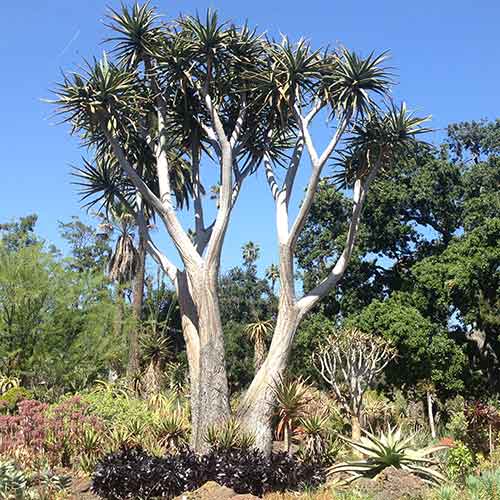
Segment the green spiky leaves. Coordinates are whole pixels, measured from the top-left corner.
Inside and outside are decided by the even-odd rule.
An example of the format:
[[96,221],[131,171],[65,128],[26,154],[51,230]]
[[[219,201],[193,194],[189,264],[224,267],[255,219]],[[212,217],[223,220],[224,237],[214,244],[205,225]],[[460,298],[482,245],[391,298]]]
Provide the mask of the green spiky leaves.
[[107,26],[117,34],[106,40],[114,44],[113,52],[117,57],[121,64],[127,67],[132,68],[145,59],[156,53],[158,44],[161,43],[162,34],[160,26],[158,24],[158,16],[154,8],[150,7],[150,1],[142,5],[135,3],[131,9],[125,5],[122,6],[120,11],[110,9],[109,22]]
[[333,176],[334,181],[343,188],[351,186],[356,178],[366,178],[375,168],[378,173],[383,173],[394,167],[398,159],[408,154],[419,144],[424,144],[417,137],[432,130],[422,126],[431,117],[418,117],[408,110],[404,102],[397,106],[393,102],[388,105],[385,112],[374,111],[353,125],[350,137],[346,140],[346,148],[337,157],[335,165],[337,170]]
[[436,461],[429,456],[448,447],[446,445],[434,446],[417,450],[411,448],[413,436],[404,437],[400,429],[394,429],[389,427],[387,431],[379,436],[374,435],[367,431],[363,431],[365,435],[360,441],[354,441],[345,437],[341,437],[344,441],[351,445],[354,450],[366,457],[362,460],[336,464],[329,469],[329,474],[348,473],[351,477],[351,481],[361,477],[373,477],[387,467],[393,467],[402,469],[412,473],[431,483],[441,483],[445,478],[436,468]]

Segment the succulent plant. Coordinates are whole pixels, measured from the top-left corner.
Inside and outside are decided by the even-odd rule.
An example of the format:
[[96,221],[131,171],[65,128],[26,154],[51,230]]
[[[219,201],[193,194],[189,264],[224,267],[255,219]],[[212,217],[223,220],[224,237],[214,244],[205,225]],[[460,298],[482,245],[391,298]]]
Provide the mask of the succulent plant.
[[331,475],[343,472],[350,474],[351,478],[348,482],[352,481],[360,477],[374,477],[388,466],[403,469],[420,477],[430,483],[441,483],[446,479],[436,468],[437,462],[429,457],[436,452],[448,448],[448,445],[438,445],[416,450],[411,448],[412,441],[414,436],[403,437],[400,428],[394,429],[389,426],[387,432],[382,434],[378,437],[363,429],[365,435],[358,441],[354,441],[346,437],[340,436],[343,440],[352,446],[353,450],[364,455],[364,459],[336,464],[328,469],[328,474]]
[[242,430],[239,422],[235,419],[230,419],[221,425],[209,427],[206,433],[205,440],[213,450],[250,449],[253,445],[255,440],[253,436],[247,433]]
[[17,498],[21,496],[28,486],[28,479],[24,473],[16,468],[15,464],[9,461],[0,461],[0,499]]

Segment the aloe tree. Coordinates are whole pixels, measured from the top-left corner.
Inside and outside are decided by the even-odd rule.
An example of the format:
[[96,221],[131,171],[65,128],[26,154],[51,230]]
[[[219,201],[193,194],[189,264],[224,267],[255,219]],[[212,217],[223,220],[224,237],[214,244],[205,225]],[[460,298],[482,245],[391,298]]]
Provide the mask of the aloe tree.
[[331,334],[314,354],[313,359],[314,364],[322,378],[330,385],[337,399],[351,419],[351,432],[353,440],[359,440],[361,436],[361,424],[364,394],[387,365],[396,355],[396,351],[392,345],[383,338],[365,333],[355,328],[348,328]]
[[[98,162],[110,157],[116,190],[95,187],[89,197],[107,195],[125,198],[132,206],[141,231],[146,237],[148,251],[172,280],[178,296],[190,370],[193,433],[191,442],[199,451],[206,448],[203,437],[207,428],[230,417],[224,347],[217,291],[221,254],[231,214],[246,178],[262,166],[275,201],[280,257],[280,297],[279,310],[270,350],[242,402],[238,414],[244,426],[256,435],[256,447],[270,451],[273,392],[271,381],[279,379],[287,364],[292,343],[299,321],[341,279],[352,253],[364,201],[373,178],[392,164],[394,155],[415,138],[422,120],[410,116],[404,107],[390,107],[384,115],[373,104],[373,97],[386,94],[391,80],[382,65],[384,56],[361,57],[347,50],[314,50],[305,42],[276,41],[264,37],[248,27],[219,22],[216,13],[208,12],[205,18],[183,16],[173,21],[159,23],[155,10],[147,4],[110,12],[112,61],[107,58],[89,63],[83,73],[66,75],[56,92],[58,108]],[[353,191],[353,211],[345,249],[328,279],[302,297],[296,297],[293,267],[295,247],[312,204],[324,168],[344,140],[344,156],[338,167],[347,188]],[[187,165],[186,194],[192,201],[193,228],[182,227],[173,198],[177,193],[174,173],[178,164]],[[182,263],[179,268],[153,241],[143,213],[143,206],[155,214],[174,246]],[[305,148],[312,166],[304,199],[294,220],[289,220],[290,200],[299,168],[308,168],[308,162],[300,161]],[[323,114],[333,135],[325,150],[318,153],[312,140],[311,123]],[[205,220],[207,198],[204,184],[209,164],[217,173],[217,196],[214,220]]]

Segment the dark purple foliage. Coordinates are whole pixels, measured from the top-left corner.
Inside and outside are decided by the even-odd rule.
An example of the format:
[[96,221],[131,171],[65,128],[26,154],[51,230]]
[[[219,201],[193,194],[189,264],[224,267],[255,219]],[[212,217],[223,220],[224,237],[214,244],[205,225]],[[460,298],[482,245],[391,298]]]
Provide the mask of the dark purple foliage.
[[102,497],[111,500],[122,500],[143,497],[155,497],[172,498],[184,492],[196,489],[208,481],[214,481],[221,485],[231,488],[238,493],[249,493],[260,496],[271,491],[299,490],[306,486],[317,486],[325,481],[324,469],[318,464],[310,464],[304,463],[284,453],[276,454],[269,459],[256,450],[235,449],[220,451],[214,451],[201,457],[186,449],[180,453],[160,458],[149,455],[139,448],[124,449],[106,457],[98,463],[93,476],[93,491]]

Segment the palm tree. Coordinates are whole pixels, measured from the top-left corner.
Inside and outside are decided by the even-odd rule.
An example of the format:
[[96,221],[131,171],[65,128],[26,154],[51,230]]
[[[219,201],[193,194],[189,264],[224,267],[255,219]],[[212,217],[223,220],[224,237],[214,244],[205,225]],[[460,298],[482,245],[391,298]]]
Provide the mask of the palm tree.
[[279,279],[280,274],[279,273],[279,269],[277,265],[273,263],[266,270],[266,279],[268,279],[271,283],[271,287],[274,294],[275,289],[275,285],[276,283]]
[[266,340],[269,334],[272,330],[273,324],[272,320],[259,320],[255,322],[248,324],[245,329],[247,334],[254,345],[254,363],[255,373],[260,369],[265,359],[267,352]]
[[[108,266],[108,272],[110,279],[116,283],[119,296],[119,301],[115,323],[115,333],[118,337],[122,335],[123,317],[123,306],[125,287],[132,285],[132,309],[135,321],[140,323],[144,294],[144,287],[146,248],[144,239],[139,237],[138,248],[135,243],[135,221],[133,216],[124,205],[117,204],[108,211],[107,215],[99,215],[104,221],[100,226],[108,233],[117,231],[118,235]],[[139,373],[139,362],[140,356],[138,338],[138,325],[129,329],[128,336],[128,352],[127,375],[131,380]]]
[[260,253],[260,249],[259,245],[251,241],[242,246],[242,253],[244,264],[248,269],[255,265],[255,263],[259,257]]

